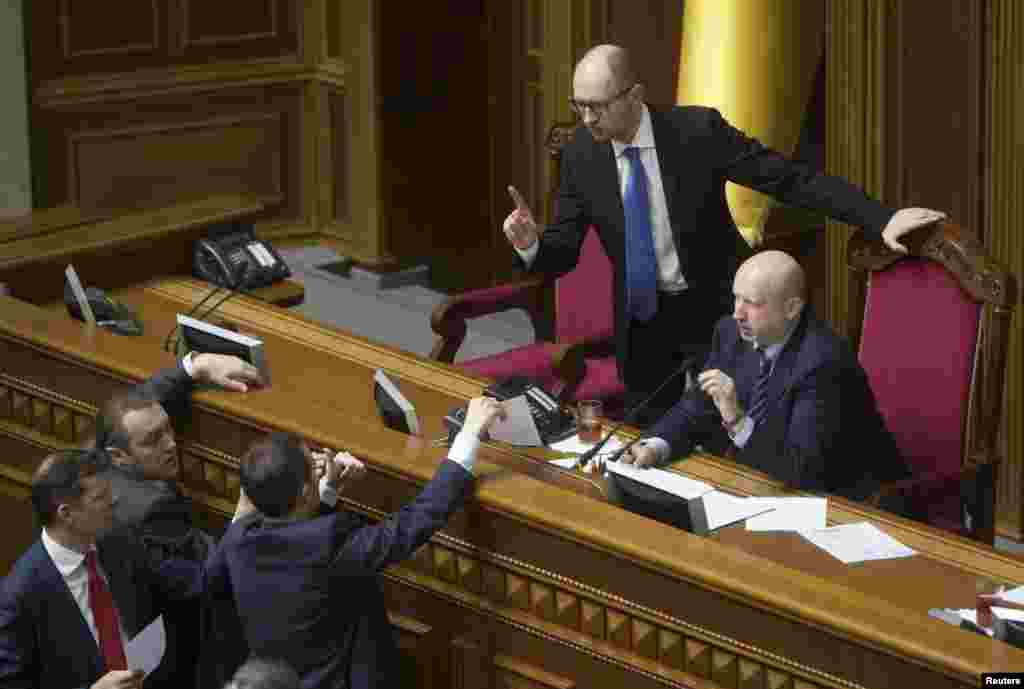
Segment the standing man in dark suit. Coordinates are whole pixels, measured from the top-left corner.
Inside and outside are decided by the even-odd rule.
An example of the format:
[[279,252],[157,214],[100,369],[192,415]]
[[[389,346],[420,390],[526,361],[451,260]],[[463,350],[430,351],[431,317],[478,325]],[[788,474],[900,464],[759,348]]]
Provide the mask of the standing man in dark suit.
[[[116,394],[101,407],[96,424],[96,447],[105,452],[112,462],[103,477],[110,481],[115,495],[113,534],[126,531],[138,538],[154,567],[169,559],[178,558],[203,563],[213,540],[194,523],[192,502],[179,487],[180,462],[174,430],[189,417],[192,390],[196,383],[205,383],[241,393],[262,383],[258,369],[237,357],[206,353],[189,353],[177,366],[160,371],[148,380],[124,393]],[[164,612],[166,647],[163,662],[146,680],[147,689],[189,687],[194,681],[201,640],[201,612],[199,600],[177,603]]]
[[805,306],[804,274],[795,260],[784,252],[766,251],[756,254],[741,265],[734,282],[735,303],[733,316],[721,319],[714,332],[712,348],[704,370],[697,376],[701,389],[688,392],[647,434],[651,437],[636,444],[622,457],[624,462],[646,467],[690,452],[698,440],[706,442],[716,434],[728,437],[737,460],[800,489],[829,492],[859,501],[872,495],[882,482],[907,478],[910,474],[878,410],[866,376],[850,347]]
[[[389,565],[407,558],[447,521],[473,487],[472,468],[481,435],[505,412],[500,402],[482,397],[471,400],[466,421],[436,473],[416,499],[377,524],[369,525],[353,515],[338,513],[314,519],[320,499],[315,486],[315,458],[299,439],[277,432],[251,447],[240,464],[240,481],[245,495],[257,511],[234,521],[207,563],[207,593],[213,602],[232,598],[242,643],[255,656],[283,659],[298,671],[303,689],[395,687],[398,657],[376,574]],[[337,482],[335,461],[328,461],[328,482]]]
[[13,689],[140,689],[143,685],[142,672],[127,669],[126,643],[160,613],[156,602],[197,595],[194,582],[201,580],[201,567],[186,565],[181,580],[156,574],[135,539],[127,531],[96,540],[112,528],[114,497],[110,481],[102,475],[106,460],[95,450],[68,450],[45,457],[33,476],[31,492],[33,507],[43,528],[40,538],[20,557],[0,587],[0,686]]
[[[787,204],[817,211],[840,221],[865,228],[896,250],[905,250],[897,239],[907,232],[945,217],[941,212],[908,207],[895,213],[843,180],[790,161],[734,128],[714,109],[696,106],[661,108],[644,104],[644,85],[637,81],[625,49],[605,44],[591,49],[579,62],[574,73],[572,106],[583,124],[563,150],[555,220],[541,232],[520,193],[509,187],[517,208],[504,220],[504,232],[529,270],[558,276],[574,269],[586,231],[593,224],[614,267],[616,358],[631,406],[651,393],[686,357],[705,355],[714,323],[730,311],[730,282],[739,262],[750,252],[735,226],[726,203],[725,182],[730,181],[761,191]],[[677,378],[637,421],[641,426],[657,418],[678,399],[683,386]]]

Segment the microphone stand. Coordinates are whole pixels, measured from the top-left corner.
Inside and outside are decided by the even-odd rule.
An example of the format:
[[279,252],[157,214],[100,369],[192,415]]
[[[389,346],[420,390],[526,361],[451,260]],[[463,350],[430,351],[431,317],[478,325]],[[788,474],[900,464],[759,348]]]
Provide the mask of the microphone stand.
[[[599,442],[580,456],[577,461],[576,468],[586,467],[589,463],[599,452],[607,442],[620,429],[635,418],[636,414],[647,406],[667,384],[680,374],[691,369],[696,362],[696,357],[689,357],[658,386],[655,391],[629,411],[622,421],[618,424]],[[638,437],[622,448],[614,456],[614,462],[627,449],[639,439]]]

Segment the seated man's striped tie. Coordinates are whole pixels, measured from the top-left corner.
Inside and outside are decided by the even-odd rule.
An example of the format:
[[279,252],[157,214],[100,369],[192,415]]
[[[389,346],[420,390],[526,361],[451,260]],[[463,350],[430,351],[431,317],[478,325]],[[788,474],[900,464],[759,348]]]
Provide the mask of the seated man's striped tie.
[[760,425],[768,412],[768,383],[772,367],[772,362],[761,349],[754,349],[759,359],[760,367],[751,398],[751,404],[748,413],[756,426]]

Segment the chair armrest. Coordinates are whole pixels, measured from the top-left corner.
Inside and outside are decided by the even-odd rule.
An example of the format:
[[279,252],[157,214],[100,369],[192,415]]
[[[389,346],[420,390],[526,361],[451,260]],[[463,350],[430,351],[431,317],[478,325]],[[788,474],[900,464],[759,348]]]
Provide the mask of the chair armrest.
[[431,315],[431,328],[439,337],[430,354],[430,358],[447,363],[453,363],[455,356],[465,337],[469,319],[517,308],[523,308],[529,316],[536,332],[543,330],[541,324],[543,317],[544,289],[548,281],[543,277],[539,276],[516,283],[512,283],[496,287],[469,291],[451,296],[435,307]]
[[955,471],[949,472],[927,472],[905,479],[883,484],[868,501],[872,506],[877,506],[883,497],[912,492],[915,499],[927,503],[936,495],[942,495],[949,491],[954,485],[958,485],[963,481],[972,477],[983,468],[996,462],[979,462],[969,461],[966,465]]
[[561,402],[566,402],[574,397],[576,389],[583,380],[585,373],[585,360],[582,349],[574,345],[560,345],[551,354],[551,367],[558,381],[557,389],[553,391]]
[[551,366],[560,385],[559,396],[563,401],[574,398],[576,390],[586,374],[586,359],[591,358],[598,358],[614,355],[614,338],[612,333],[607,334],[581,340],[568,344],[561,345],[551,354]]

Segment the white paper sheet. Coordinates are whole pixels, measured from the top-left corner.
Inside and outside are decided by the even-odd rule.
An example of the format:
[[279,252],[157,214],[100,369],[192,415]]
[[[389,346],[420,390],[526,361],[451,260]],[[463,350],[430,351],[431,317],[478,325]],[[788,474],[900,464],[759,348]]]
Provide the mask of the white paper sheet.
[[1020,622],[1024,622],[1024,610],[1022,610],[1011,608],[997,607],[993,606],[991,609],[994,616],[1000,619]]
[[491,439],[519,446],[544,446],[542,442],[527,401],[525,395],[520,395],[509,399],[503,402],[507,415],[504,420],[499,419],[488,429],[488,434]]
[[906,557],[915,554],[913,550],[897,541],[868,522],[859,522],[820,529],[800,531],[801,535],[815,545],[847,564],[865,561]]
[[124,649],[128,668],[132,670],[143,670],[147,675],[158,667],[164,655],[166,646],[166,636],[162,616],[160,616],[144,628],[132,639],[128,641]]
[[761,505],[773,508],[771,512],[747,519],[746,526],[747,531],[799,531],[811,529],[822,529],[826,527],[827,499],[806,497],[764,498],[751,497],[746,500],[753,505]]
[[604,465],[609,472],[621,475],[665,491],[687,500],[699,497],[713,490],[712,486],[689,478],[674,472],[656,468],[637,469],[631,465],[627,465],[620,462],[609,462]]
[[759,515],[771,512],[774,508],[770,505],[760,504],[753,502],[748,498],[740,497],[715,490],[700,496],[703,503],[708,529],[710,531]]
[[[549,446],[552,450],[565,453],[582,454],[592,448],[597,443],[588,443],[580,440],[578,434],[571,436]],[[623,446],[623,442],[617,437],[612,437],[605,444],[597,455],[598,457],[607,456],[615,452]]]

